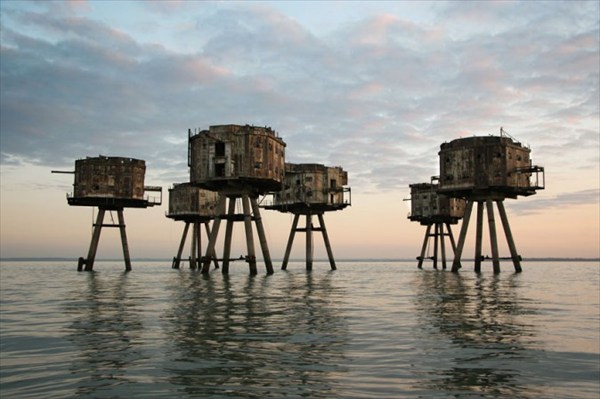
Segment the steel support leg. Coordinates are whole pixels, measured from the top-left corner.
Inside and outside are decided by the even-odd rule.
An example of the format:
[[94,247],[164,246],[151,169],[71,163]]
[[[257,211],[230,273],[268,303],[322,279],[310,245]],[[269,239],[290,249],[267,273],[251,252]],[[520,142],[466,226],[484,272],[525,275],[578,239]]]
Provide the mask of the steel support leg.
[[503,227],[505,233],[511,256],[514,266],[515,272],[519,273],[523,271],[522,270],[520,262],[521,258],[517,251],[511,231],[506,212],[502,200],[496,201]]
[[430,235],[430,233],[432,225],[428,224],[424,238],[420,256],[418,259],[418,269],[422,269],[423,262],[425,258],[425,255]]
[[306,217],[306,270],[308,271],[312,270],[313,262],[313,246],[312,223],[312,214],[307,214]]
[[231,249],[233,226],[234,222],[233,218],[235,213],[235,209],[237,198],[235,197],[229,197],[229,204],[227,214],[227,218],[225,238],[224,245],[223,253],[223,257],[222,274],[228,274],[229,270],[229,266],[231,253]]
[[452,272],[457,272],[461,267],[460,259],[461,259],[464,246],[470,218],[473,206],[473,201],[468,201],[467,203],[459,237],[458,243],[453,261]]
[[286,270],[294,239],[299,219],[300,215],[295,213],[294,217],[288,240],[284,257],[281,269]]
[[251,197],[250,202],[258,235],[260,244],[267,273],[268,274],[273,274],[274,272],[270,254],[268,247],[266,236],[262,220],[260,213],[260,209],[258,205],[256,197]]
[[482,255],[482,244],[483,222],[483,215],[484,205],[482,201],[477,201],[477,210],[476,233],[475,256],[475,263],[474,268],[475,272],[480,273],[481,269]]
[[200,222],[194,220],[192,230],[192,241],[190,257],[190,268],[195,269],[200,267],[201,249],[201,235]]
[[173,260],[172,267],[174,269],[178,269],[180,268],[180,264],[181,258],[185,244],[185,242],[189,228],[190,223],[186,221],[185,225],[180,242],[178,249],[177,255],[176,256]]
[[252,218],[249,201],[249,196],[245,193],[242,197],[242,203],[244,215],[244,221],[246,237],[247,249],[248,253],[247,258],[251,275],[257,275],[256,259],[254,245],[253,233],[252,226]]
[[322,234],[328,256],[328,257],[330,264],[331,270],[336,270],[336,266],[332,250],[325,225],[324,221],[324,217],[322,213],[317,214]]
[[442,260],[442,268],[445,270],[447,266],[446,261],[445,242],[444,225],[442,222],[438,222],[440,223],[436,223],[439,225],[440,237],[441,254]]
[[486,204],[488,216],[489,229],[490,235],[490,240],[492,252],[492,256],[493,266],[494,273],[499,273],[500,271],[499,255],[497,239],[496,231],[494,214],[493,209],[493,201],[489,199],[486,200]]
[[449,223],[446,223],[446,227],[450,241],[453,253],[453,256],[456,252],[456,245],[452,231],[451,227]]
[[92,271],[99,241],[105,212],[101,207],[98,212],[97,218],[94,227],[91,241],[87,257],[85,261],[85,271]]
[[[215,269],[219,269],[219,265],[218,260],[216,255],[216,251],[214,251],[211,255],[214,261]],[[206,221],[204,223],[206,234],[207,237],[210,237],[210,230],[209,223],[210,222]]]
[[216,212],[216,216],[214,220],[212,229],[210,235],[205,258],[203,263],[202,272],[204,274],[209,274],[211,259],[212,255],[216,253],[215,248],[216,242],[221,221],[223,215],[225,214],[226,198],[224,195],[220,195],[217,205]]
[[125,271],[131,271],[131,262],[126,233],[126,227],[123,213],[123,209],[116,210],[117,211],[122,247],[124,256],[125,266]]
[[434,240],[433,261],[433,269],[437,269],[438,250],[439,230],[439,224],[435,222],[434,229],[434,234],[433,236]]

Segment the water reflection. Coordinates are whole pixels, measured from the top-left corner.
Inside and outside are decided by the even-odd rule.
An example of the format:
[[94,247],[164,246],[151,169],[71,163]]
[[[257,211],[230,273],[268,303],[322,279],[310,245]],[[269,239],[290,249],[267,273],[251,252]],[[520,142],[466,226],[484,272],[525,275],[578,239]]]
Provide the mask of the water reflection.
[[309,274],[286,274],[281,280],[271,277],[245,276],[235,280],[230,276],[208,278],[199,273],[181,271],[181,284],[172,285],[170,294],[172,306],[165,314],[166,335],[172,338],[173,350],[164,366],[170,375],[170,383],[181,387],[178,392],[189,396],[222,397],[336,397],[336,374],[344,370],[344,347],[348,337],[348,329],[341,310],[336,307],[336,298],[342,295],[327,276],[314,277]]
[[430,348],[428,356],[435,356],[435,364],[428,364],[425,371],[425,388],[450,393],[455,397],[504,397],[513,396],[524,398],[537,396],[539,392],[527,382],[538,361],[539,352],[531,348],[536,339],[536,332],[532,325],[528,325],[523,316],[530,312],[524,305],[527,301],[519,296],[519,276],[479,276],[469,279],[459,275],[441,272],[417,274],[415,304],[419,318],[419,330],[426,333],[425,339],[434,344],[424,345]]
[[68,329],[70,333],[68,337],[78,349],[78,354],[72,364],[71,373],[76,384],[76,397],[96,397],[102,391],[105,395],[117,387],[120,393],[127,392],[126,384],[133,384],[126,371],[135,363],[143,357],[138,347],[142,328],[142,324],[136,310],[137,305],[128,295],[128,274],[124,273],[118,276],[117,281],[106,281],[96,273],[86,273],[87,285],[72,292],[65,311],[72,322]]

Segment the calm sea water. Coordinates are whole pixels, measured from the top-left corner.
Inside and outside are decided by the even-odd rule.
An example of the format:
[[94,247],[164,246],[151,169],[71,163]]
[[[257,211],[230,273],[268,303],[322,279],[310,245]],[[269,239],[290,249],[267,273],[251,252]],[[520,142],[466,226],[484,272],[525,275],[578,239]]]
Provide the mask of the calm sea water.
[[187,269],[171,270],[169,262],[134,262],[132,273],[124,273],[122,262],[96,262],[94,273],[76,272],[75,262],[1,262],[0,267],[0,398],[199,398],[303,398],[598,398],[600,394],[600,265],[596,262],[524,262],[524,273],[514,275],[504,263],[502,274],[493,276],[490,265],[478,276],[466,265],[458,275],[429,268],[418,270],[414,262],[338,262],[338,271],[331,272],[327,263],[316,263],[312,273],[306,273],[302,263],[291,263],[287,272],[279,271],[271,276],[249,277],[245,264],[235,263],[228,278],[216,272],[207,277]]

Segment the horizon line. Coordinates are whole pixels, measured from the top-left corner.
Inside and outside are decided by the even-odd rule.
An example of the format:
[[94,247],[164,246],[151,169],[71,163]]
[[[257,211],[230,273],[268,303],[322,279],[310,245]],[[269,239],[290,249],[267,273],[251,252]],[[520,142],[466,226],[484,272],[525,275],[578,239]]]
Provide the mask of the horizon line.
[[[64,257],[47,257],[41,256],[39,257],[0,257],[0,262],[7,261],[67,261],[77,262],[78,258]],[[343,262],[358,262],[365,261],[380,262],[403,261],[401,262],[417,261],[417,258],[386,258],[366,257],[364,258],[346,258],[336,259],[336,261]],[[523,258],[522,261],[600,261],[600,258],[596,257],[589,258],[583,257],[534,257],[530,258]],[[158,262],[163,261],[168,262],[172,262],[173,258],[132,258],[131,261],[149,261]],[[119,261],[123,261],[123,258],[101,258],[94,261],[114,262]],[[319,259],[314,259],[315,262],[328,262],[328,258],[321,258]],[[303,262],[306,260],[297,258],[288,260],[291,262]],[[475,261],[471,258],[465,258],[460,261]],[[282,261],[283,259],[273,257],[272,261]],[[187,263],[188,258],[180,260]],[[235,258],[230,261],[239,260],[239,258]],[[262,259],[257,259],[257,261],[265,261]]]

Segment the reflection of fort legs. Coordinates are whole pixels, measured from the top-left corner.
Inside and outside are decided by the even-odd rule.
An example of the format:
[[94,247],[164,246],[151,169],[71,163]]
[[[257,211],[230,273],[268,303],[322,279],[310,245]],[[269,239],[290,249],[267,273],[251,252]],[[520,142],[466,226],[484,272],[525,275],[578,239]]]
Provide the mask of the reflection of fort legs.
[[115,280],[106,281],[98,273],[89,273],[88,284],[81,287],[71,294],[73,300],[67,301],[65,312],[69,314],[73,321],[69,328],[68,338],[78,349],[78,355],[74,357],[71,367],[72,378],[75,382],[76,397],[96,397],[102,392],[103,397],[117,397],[116,392],[127,392],[126,385],[133,386],[136,382],[129,372],[130,368],[145,358],[139,347],[143,328],[143,324],[135,310],[138,305],[132,297],[128,295],[128,273],[123,273]]
[[167,309],[161,317],[172,347],[163,360],[168,381],[188,397],[224,397],[229,395],[239,397],[336,397],[337,379],[346,366],[345,350],[348,340],[348,324],[335,302],[345,295],[328,275],[298,274],[292,273],[284,280],[265,277],[248,276],[244,279],[234,276],[226,276],[222,279],[207,278],[195,273],[180,273],[180,283],[168,285],[170,291]]
[[420,317],[420,335],[426,344],[450,339],[451,343],[459,349],[454,351],[451,347],[440,355],[432,369],[428,373],[431,377],[422,379],[427,388],[442,392],[450,396],[454,393],[476,389],[481,391],[481,398],[492,392],[492,397],[535,397],[534,392],[520,381],[520,371],[514,369],[514,363],[505,363],[506,359],[518,359],[525,369],[535,363],[536,348],[529,348],[526,342],[530,342],[535,333],[529,324],[523,322],[525,312],[521,305],[523,300],[518,297],[518,281],[510,277],[502,281],[497,274],[487,278],[478,275],[475,279],[465,279],[454,274],[436,273],[417,273],[418,278],[412,285],[418,288],[414,299],[416,308],[424,317]]

